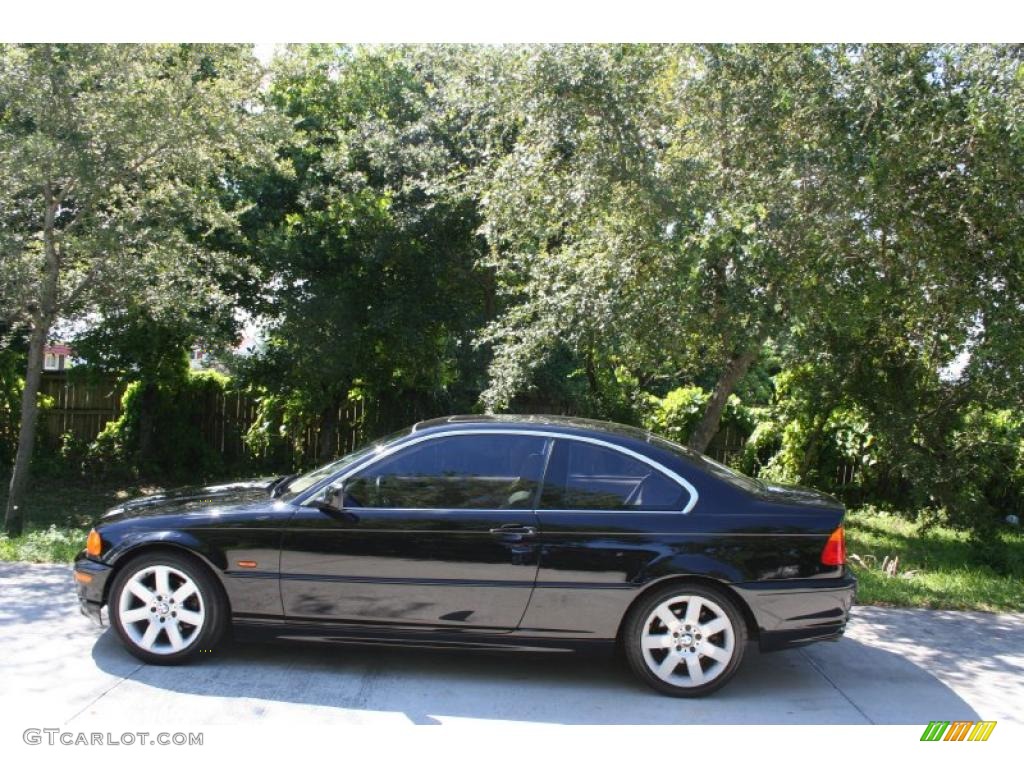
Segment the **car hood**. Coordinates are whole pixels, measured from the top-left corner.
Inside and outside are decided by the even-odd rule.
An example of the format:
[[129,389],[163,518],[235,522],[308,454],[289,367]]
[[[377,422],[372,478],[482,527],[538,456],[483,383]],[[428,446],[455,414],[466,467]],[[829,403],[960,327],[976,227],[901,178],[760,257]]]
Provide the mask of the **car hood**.
[[176,514],[225,508],[268,498],[271,486],[277,478],[265,477],[216,485],[173,489],[127,501],[108,511],[100,522],[105,523],[155,515]]

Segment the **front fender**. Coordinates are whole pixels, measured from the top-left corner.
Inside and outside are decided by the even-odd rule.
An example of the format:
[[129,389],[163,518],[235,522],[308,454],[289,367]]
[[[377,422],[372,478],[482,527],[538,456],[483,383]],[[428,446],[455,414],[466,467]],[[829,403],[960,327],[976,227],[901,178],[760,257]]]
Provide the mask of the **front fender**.
[[[232,615],[251,615],[275,618],[282,617],[282,606],[279,588],[267,580],[278,580],[280,550],[277,531],[273,531],[269,542],[256,542],[257,548],[238,548],[237,534],[230,535],[230,546],[225,546],[224,538],[210,535],[209,529],[198,529],[194,532],[187,529],[153,529],[127,531],[116,537],[111,537],[109,550],[101,560],[110,567],[111,574],[115,572],[136,554],[154,548],[178,550],[196,557],[208,567],[218,582],[227,600]],[[259,560],[265,568],[251,573],[238,568],[232,569],[232,563],[238,558]],[[102,602],[107,601],[110,592],[107,586]]]
[[102,588],[101,604],[107,604],[114,575],[120,568],[136,554],[158,547],[166,549],[178,550],[196,557],[208,566],[223,589],[227,591],[224,572],[226,560],[223,554],[211,550],[196,537],[186,532],[151,530],[129,534],[119,539],[103,557],[101,562],[109,567],[108,578],[105,578]]
[[115,568],[139,551],[156,546],[161,546],[180,549],[199,557],[220,577],[227,568],[227,560],[223,551],[212,549],[199,538],[187,531],[175,530],[148,530],[128,534],[118,540],[104,557],[103,561]]

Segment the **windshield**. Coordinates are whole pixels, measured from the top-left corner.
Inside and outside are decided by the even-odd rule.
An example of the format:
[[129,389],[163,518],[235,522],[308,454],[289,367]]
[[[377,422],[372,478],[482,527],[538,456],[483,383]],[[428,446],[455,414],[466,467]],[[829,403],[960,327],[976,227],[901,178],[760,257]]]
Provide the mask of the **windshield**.
[[348,454],[335,461],[296,477],[288,482],[286,488],[280,497],[284,500],[290,500],[322,481],[332,476],[348,466],[353,464],[370,455],[383,449],[396,440],[406,436],[411,432],[411,428],[404,428]]
[[719,478],[734,485],[755,493],[763,490],[763,482],[743,474],[698,452],[682,446],[660,437],[652,436],[651,442],[702,466],[702,468]]

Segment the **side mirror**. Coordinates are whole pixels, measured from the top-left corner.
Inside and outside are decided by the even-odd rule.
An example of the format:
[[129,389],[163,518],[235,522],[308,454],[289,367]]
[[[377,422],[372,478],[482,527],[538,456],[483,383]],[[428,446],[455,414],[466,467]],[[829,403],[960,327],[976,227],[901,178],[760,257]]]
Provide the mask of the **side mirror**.
[[329,487],[322,498],[311,501],[310,505],[324,513],[336,518],[343,518],[349,522],[354,522],[358,521],[358,517],[354,514],[345,510],[345,498],[346,494],[345,483],[338,485]]

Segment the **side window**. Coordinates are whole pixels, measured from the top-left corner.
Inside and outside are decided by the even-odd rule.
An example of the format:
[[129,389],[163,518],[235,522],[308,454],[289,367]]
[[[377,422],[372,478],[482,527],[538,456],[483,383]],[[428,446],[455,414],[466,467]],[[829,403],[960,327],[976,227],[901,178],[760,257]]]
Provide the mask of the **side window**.
[[461,435],[431,439],[402,450],[360,471],[346,483],[346,501],[356,506],[380,508],[427,509],[531,509],[543,468],[547,440],[538,436],[498,435]]
[[541,509],[586,510],[647,510],[660,511],[681,510],[685,504],[688,492],[676,482],[646,463],[633,458],[619,451],[579,441],[560,439],[556,441],[549,464],[540,503]]

